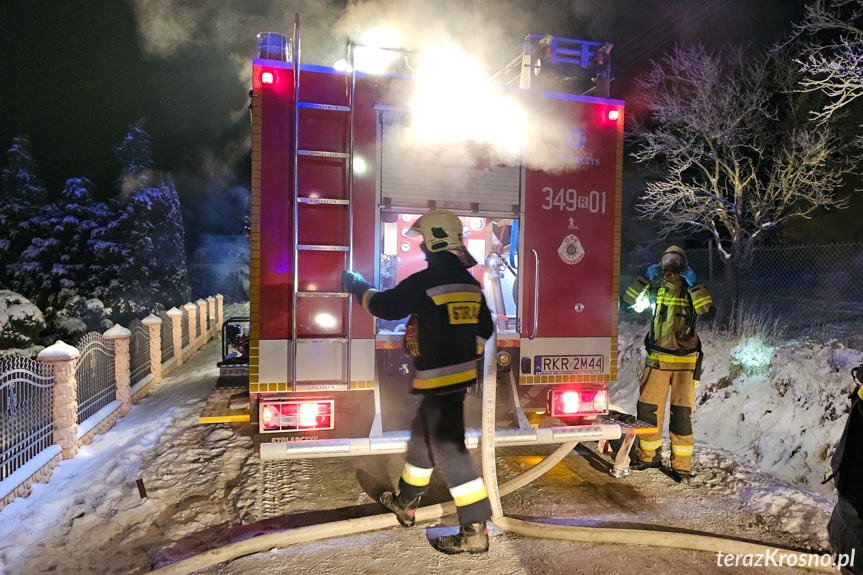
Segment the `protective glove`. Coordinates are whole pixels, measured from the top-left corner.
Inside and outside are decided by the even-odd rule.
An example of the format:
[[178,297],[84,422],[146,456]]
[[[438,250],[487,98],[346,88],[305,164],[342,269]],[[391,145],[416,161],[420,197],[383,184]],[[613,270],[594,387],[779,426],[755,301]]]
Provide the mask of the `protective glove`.
[[347,270],[343,270],[341,278],[341,286],[344,291],[360,297],[369,289],[373,287],[369,282],[367,282],[361,274]]
[[418,316],[414,314],[411,314],[405,328],[405,334],[403,343],[405,351],[412,356],[416,357],[419,356],[418,333]]
[[648,267],[646,272],[646,276],[648,280],[653,280],[654,278],[662,273],[662,269],[659,264],[655,264]]
[[687,267],[680,273],[681,277],[685,280],[690,287],[696,285],[696,276],[694,271],[691,267]]

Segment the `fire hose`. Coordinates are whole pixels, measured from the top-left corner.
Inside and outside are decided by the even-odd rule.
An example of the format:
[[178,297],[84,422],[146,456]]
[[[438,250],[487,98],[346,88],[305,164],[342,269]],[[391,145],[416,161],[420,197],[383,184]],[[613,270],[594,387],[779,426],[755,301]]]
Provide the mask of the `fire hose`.
[[[786,550],[765,545],[718,537],[665,530],[647,530],[618,528],[569,526],[534,522],[507,517],[503,513],[500,498],[535,480],[560,462],[576,447],[578,442],[563,443],[537,464],[498,486],[494,440],[497,364],[495,351],[496,337],[494,333],[487,343],[484,364],[483,407],[483,421],[481,451],[484,482],[490,498],[493,523],[502,530],[529,537],[595,543],[654,546],[695,550],[734,555],[759,555],[770,554],[780,564],[786,564],[791,555],[799,567],[821,572],[836,573],[836,567],[820,565],[821,556]],[[186,575],[213,565],[277,548],[358,534],[398,526],[398,522],[392,513],[314,525],[264,534],[203,552],[151,571],[160,575]],[[449,502],[418,508],[415,517],[417,522],[430,521],[456,512],[455,503]],[[803,556],[807,559],[805,567],[800,560]]]

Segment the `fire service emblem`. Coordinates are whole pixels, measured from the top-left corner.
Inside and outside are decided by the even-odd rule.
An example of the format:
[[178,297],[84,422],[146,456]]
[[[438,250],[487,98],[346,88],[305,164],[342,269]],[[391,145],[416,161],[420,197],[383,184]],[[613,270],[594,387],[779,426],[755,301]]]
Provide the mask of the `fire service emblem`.
[[582,260],[585,254],[585,252],[579,239],[575,235],[571,234],[564,238],[558,250],[558,253],[563,262],[570,265],[574,265]]

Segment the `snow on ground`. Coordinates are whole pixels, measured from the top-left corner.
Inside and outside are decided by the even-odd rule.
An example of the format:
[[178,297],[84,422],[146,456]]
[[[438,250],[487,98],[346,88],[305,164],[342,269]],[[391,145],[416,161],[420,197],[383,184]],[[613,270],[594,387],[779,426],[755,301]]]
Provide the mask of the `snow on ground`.
[[[829,469],[829,460],[843,429],[850,404],[849,396],[855,387],[849,371],[863,362],[863,353],[834,341],[823,343],[793,340],[771,348],[759,341],[706,330],[700,333],[704,350],[704,372],[697,390],[694,429],[697,442],[707,442],[756,463],[762,470],[835,502],[835,492],[831,482],[821,486],[822,477]],[[638,395],[638,383],[644,360],[643,339],[646,327],[638,323],[621,323],[619,335],[619,378],[611,388],[611,402],[634,414]]]
[[[198,414],[217,377],[218,342],[211,342],[160,384],[109,432],[81,449],[77,457],[60,463],[48,484],[35,485],[31,496],[16,500],[0,512],[0,573],[9,575],[54,574],[138,574],[227,541],[266,531],[381,512],[363,483],[373,474],[378,484],[391,484],[402,464],[402,456],[262,463],[255,454],[248,429],[236,425],[197,425]],[[690,486],[678,486],[657,469],[614,480],[589,452],[567,459],[531,486],[504,498],[505,512],[571,524],[607,522],[653,524],[743,537],[787,546],[826,550],[825,528],[832,501],[808,490],[824,463],[844,412],[842,398],[848,386],[845,371],[861,359],[861,353],[839,347],[796,344],[776,350],[777,365],[766,375],[729,377],[734,369],[728,359],[737,341],[706,334],[707,370],[699,389],[696,428],[699,440],[693,464],[698,476]],[[395,529],[261,554],[205,571],[212,574],[251,573],[391,572],[395,568],[422,565],[420,571],[439,573],[497,572],[504,573],[638,573],[644,566],[668,574],[691,572],[733,574],[747,571],[715,567],[715,557],[703,553],[528,540],[492,529],[493,554],[486,558],[446,558],[430,549],[427,539],[451,530],[453,518],[420,530]],[[623,324],[620,338],[621,384],[612,391],[620,406],[634,410],[643,326]],[[538,460],[539,452],[499,457],[498,472],[501,482]],[[144,481],[148,497],[142,500],[135,485],[138,478]],[[437,486],[439,500],[446,499],[445,490]]]

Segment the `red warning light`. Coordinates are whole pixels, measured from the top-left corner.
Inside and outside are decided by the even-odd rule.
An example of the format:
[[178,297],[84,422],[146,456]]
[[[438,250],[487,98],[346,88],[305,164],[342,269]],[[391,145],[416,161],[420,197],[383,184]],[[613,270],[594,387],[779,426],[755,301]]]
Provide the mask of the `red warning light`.
[[607,116],[610,121],[616,121],[619,119],[620,115],[619,111],[615,109],[612,109],[608,111]]
[[263,72],[261,75],[261,82],[264,84],[273,84],[274,78],[273,74],[270,72]]

